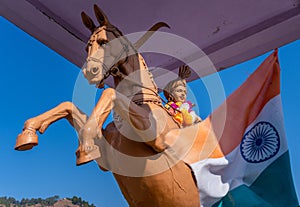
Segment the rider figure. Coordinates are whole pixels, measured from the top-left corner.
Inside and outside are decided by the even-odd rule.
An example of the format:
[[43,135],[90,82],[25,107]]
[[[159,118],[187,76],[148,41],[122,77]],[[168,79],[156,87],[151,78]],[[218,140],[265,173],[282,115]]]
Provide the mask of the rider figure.
[[186,100],[187,92],[186,81],[185,79],[189,77],[191,73],[190,68],[187,66],[182,65],[179,69],[179,71],[178,78],[169,82],[165,87],[164,90],[164,96],[167,98],[168,102],[165,106],[168,111],[170,115],[172,115],[176,122],[180,124],[183,127],[192,125],[201,121],[203,120],[198,116],[197,116],[195,112],[192,108],[195,105],[189,101]]

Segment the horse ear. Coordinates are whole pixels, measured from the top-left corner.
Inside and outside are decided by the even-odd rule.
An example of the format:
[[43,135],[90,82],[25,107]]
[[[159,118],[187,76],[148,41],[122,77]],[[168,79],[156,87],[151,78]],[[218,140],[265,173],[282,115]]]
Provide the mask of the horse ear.
[[87,15],[83,12],[81,14],[82,21],[85,26],[93,33],[93,31],[94,31],[96,27],[92,19]]
[[101,9],[96,5],[94,5],[94,11],[97,19],[100,24],[100,26],[108,25],[110,24],[107,17]]

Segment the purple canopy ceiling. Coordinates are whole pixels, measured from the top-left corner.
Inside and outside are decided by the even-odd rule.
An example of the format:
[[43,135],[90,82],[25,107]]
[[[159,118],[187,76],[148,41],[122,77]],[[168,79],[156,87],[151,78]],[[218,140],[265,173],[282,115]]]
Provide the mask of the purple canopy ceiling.
[[[118,27],[125,34],[144,31],[157,22],[163,21],[170,25],[170,29],[165,28],[160,30],[174,35],[176,44],[178,42],[177,37],[181,37],[184,41],[180,41],[182,45],[186,41],[202,49],[211,59],[218,71],[250,59],[300,38],[300,0],[229,0],[225,1],[215,0],[191,0],[187,1],[177,0],[154,0],[148,1],[128,0],[124,1],[116,0],[27,0],[0,0],[0,14],[13,23],[76,65],[81,67],[85,59],[85,45],[90,33],[81,22],[80,12],[84,11],[96,21],[93,11],[93,4],[98,4],[107,15],[112,23]],[[197,73],[194,73],[190,80],[212,73],[205,64],[196,64],[195,60],[201,58],[198,50],[189,45],[174,46],[169,40],[173,37],[169,35],[158,44],[162,47],[173,47],[172,56],[167,52],[163,55],[157,55],[157,48],[151,53],[145,53],[146,61],[152,66],[158,66],[170,70],[176,70],[182,61],[190,64]],[[151,52],[151,43],[147,43],[141,48],[142,52]],[[152,69],[156,77],[162,76],[163,70]],[[180,53],[180,58],[173,57]]]

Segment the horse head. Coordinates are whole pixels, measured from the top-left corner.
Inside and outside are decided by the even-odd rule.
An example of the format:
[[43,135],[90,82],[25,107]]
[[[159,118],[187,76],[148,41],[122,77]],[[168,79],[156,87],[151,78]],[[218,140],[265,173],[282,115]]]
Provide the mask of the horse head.
[[87,15],[83,11],[81,14],[82,20],[84,24],[92,33],[87,44],[87,51],[88,55],[84,66],[82,69],[83,74],[90,84],[94,84],[101,89],[103,86],[103,82],[112,72],[114,68],[119,66],[121,62],[127,57],[129,42],[125,40],[122,34],[116,27],[111,24],[106,16],[100,8],[96,5],[94,5],[94,11],[96,16],[99,23],[99,27],[96,27],[92,19]]
[[87,57],[86,62],[82,69],[83,74],[90,84],[95,84],[99,88],[103,88],[104,84],[104,80],[110,75],[115,75],[115,71],[119,71],[119,66],[126,62],[129,56],[138,54],[137,50],[144,42],[148,40],[153,33],[162,27],[169,27],[166,23],[160,22],[151,27],[146,34],[145,34],[134,44],[127,40],[127,39],[118,28],[112,25],[102,10],[96,5],[94,5],[94,12],[99,24],[98,28],[89,16],[82,11],[81,15],[83,23],[92,33],[87,44],[87,48],[86,49],[88,54]]

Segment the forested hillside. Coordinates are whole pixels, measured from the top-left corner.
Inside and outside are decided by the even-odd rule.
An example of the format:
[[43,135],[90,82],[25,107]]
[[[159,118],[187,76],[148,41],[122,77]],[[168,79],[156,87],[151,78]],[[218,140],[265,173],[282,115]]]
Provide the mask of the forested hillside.
[[86,201],[79,197],[75,196],[71,198],[66,198],[60,199],[59,196],[53,196],[48,198],[42,199],[44,198],[33,198],[27,199],[29,198],[24,198],[20,200],[16,200],[16,199],[12,197],[8,197],[4,196],[5,197],[0,197],[0,207],[96,207],[92,204],[90,204]]

